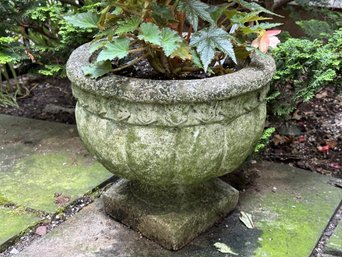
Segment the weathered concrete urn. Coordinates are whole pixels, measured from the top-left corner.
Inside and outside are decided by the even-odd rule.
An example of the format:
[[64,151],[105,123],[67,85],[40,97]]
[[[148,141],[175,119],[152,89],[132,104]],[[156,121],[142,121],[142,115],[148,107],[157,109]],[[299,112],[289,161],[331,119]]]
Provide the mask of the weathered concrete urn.
[[97,80],[85,77],[81,68],[89,63],[90,56],[88,43],[80,47],[73,52],[67,64],[67,73],[73,84],[73,94],[77,98],[76,119],[80,136],[87,147],[109,171],[122,178],[103,195],[106,212],[116,219],[169,249],[177,250],[214,224],[220,217],[224,216],[234,209],[238,201],[238,192],[228,184],[217,178],[238,168],[251,152],[262,133],[266,114],[265,98],[268,90],[268,84],[275,70],[273,58],[254,56],[249,66],[232,74],[197,80],[151,80],[109,75]]

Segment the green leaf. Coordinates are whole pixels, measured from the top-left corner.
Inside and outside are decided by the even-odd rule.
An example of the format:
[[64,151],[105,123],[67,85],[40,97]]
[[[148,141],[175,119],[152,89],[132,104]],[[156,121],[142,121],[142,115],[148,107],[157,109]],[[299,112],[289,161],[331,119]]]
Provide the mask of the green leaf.
[[252,12],[248,13],[241,12],[237,13],[231,18],[231,22],[235,24],[237,24],[241,26],[244,26],[245,23],[255,22],[256,21],[269,20],[272,18],[259,16],[259,13],[261,12]]
[[170,9],[172,7],[168,8],[167,6],[160,5],[156,3],[153,4],[153,9],[152,16],[157,22],[157,24],[161,24],[166,25],[171,22],[177,22],[177,21],[172,13]]
[[17,39],[12,37],[0,37],[0,44],[8,45],[9,44],[17,41]]
[[228,33],[222,29],[218,28],[206,28],[193,34],[192,39],[191,37],[190,45],[196,47],[197,51],[199,55],[205,71],[207,71],[209,65],[214,58],[216,49],[218,49],[227,55],[236,63],[236,59],[232,43],[230,41]]
[[123,13],[123,9],[120,7],[116,7],[114,11],[112,11],[112,14],[116,16],[121,15]]
[[179,9],[185,12],[188,22],[192,25],[194,30],[197,31],[198,27],[199,17],[205,21],[209,22],[211,25],[215,24],[214,20],[213,20],[209,11],[209,5],[197,0],[192,0],[184,1],[185,0],[181,1],[180,2],[178,6]]
[[260,23],[260,24],[249,27],[244,27],[239,29],[246,35],[254,33],[258,33],[260,31],[265,30],[276,27],[283,25],[282,23],[270,23],[264,22],[266,23]]
[[129,19],[124,21],[118,21],[118,26],[116,30],[115,31],[116,34],[122,34],[135,31],[139,26],[141,21],[142,20],[138,17],[133,17]]
[[95,41],[91,42],[89,49],[89,52],[92,53],[96,52],[96,51],[105,46],[108,42],[109,41],[96,41],[94,42]]
[[252,11],[262,12],[276,16],[281,17],[283,18],[284,17],[271,11],[265,8],[254,2],[249,2],[242,0],[236,0],[236,2],[240,4],[242,6]]
[[67,16],[63,18],[66,20],[74,26],[76,27],[83,28],[97,28],[97,23],[99,19],[98,15],[92,12],[88,12],[86,13],[82,13],[70,16]]
[[183,42],[183,40],[178,34],[176,31],[172,30],[169,28],[164,28],[161,33],[161,45],[163,49],[165,54],[167,57],[171,55],[180,45],[181,42]]
[[62,65],[56,64],[53,64],[49,65],[44,65],[44,67],[42,69],[38,70],[38,73],[43,75],[46,76],[55,76],[59,74],[64,68],[64,66]]
[[138,37],[139,39],[149,43],[161,46],[161,32],[158,26],[152,23],[142,23],[140,27],[141,31],[141,33]]
[[224,13],[225,12],[227,11],[227,7],[217,6],[210,6],[208,10],[208,11],[210,14],[212,18],[215,22],[216,24],[220,18]]
[[126,57],[128,55],[130,40],[128,39],[123,39],[119,38],[117,39],[113,39],[115,40],[111,43],[106,44],[105,48],[101,51],[97,58],[97,62],[99,62],[107,60],[111,60],[117,58],[121,59],[122,58]]
[[107,62],[103,62],[87,65],[89,66],[82,67],[82,70],[86,76],[90,76],[92,78],[96,79],[108,73],[112,70],[112,66],[110,61],[105,61]]
[[189,47],[185,42],[182,42],[178,48],[171,54],[171,58],[173,58],[177,57],[183,60],[191,60],[192,58]]
[[199,56],[198,55],[196,51],[192,49],[191,51],[192,59],[193,63],[199,68],[202,69],[204,68]]
[[0,65],[3,65],[4,64],[13,62],[14,60],[11,56],[3,52],[0,52]]

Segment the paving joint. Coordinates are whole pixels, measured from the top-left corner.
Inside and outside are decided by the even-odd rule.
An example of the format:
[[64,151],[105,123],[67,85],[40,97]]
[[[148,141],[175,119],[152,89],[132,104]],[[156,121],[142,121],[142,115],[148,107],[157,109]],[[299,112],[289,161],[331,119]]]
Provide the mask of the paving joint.
[[[336,209],[330,220],[317,243],[315,248],[310,256],[310,257],[314,257],[323,256],[321,255],[326,256],[323,254],[334,254],[330,252],[326,252],[326,250],[325,249],[329,239],[334,233],[338,225],[342,220],[342,200],[339,205]],[[323,252],[319,252],[318,253],[319,249],[323,249]],[[338,186],[334,186],[338,188],[340,187]]]
[[[29,208],[24,208],[26,207],[16,205],[11,203],[11,206],[5,206],[9,204],[9,202],[3,205],[0,204],[0,206],[5,208],[11,210],[19,208],[23,208],[23,211],[29,214],[33,214],[42,220],[33,225],[27,228],[26,230],[12,238],[7,242],[0,252],[0,256],[2,256],[1,254],[6,252],[10,252],[13,247],[14,249],[16,244],[21,244],[20,239],[24,236],[30,236],[37,228],[43,224],[49,223],[49,224],[53,222],[55,216],[65,212],[71,207],[77,204],[80,199],[87,197],[92,197],[92,200],[87,204],[81,208],[75,213],[73,215],[77,213],[86,207],[100,197],[102,191],[111,186],[117,179],[117,177],[113,176],[106,180],[93,189],[89,192],[71,202],[66,206],[52,214],[42,211]],[[56,226],[52,228],[49,232],[53,231],[66,221],[65,219]],[[38,238],[34,238],[30,243],[30,244],[34,242]],[[48,217],[51,215],[51,218]],[[14,207],[13,209],[10,208]]]

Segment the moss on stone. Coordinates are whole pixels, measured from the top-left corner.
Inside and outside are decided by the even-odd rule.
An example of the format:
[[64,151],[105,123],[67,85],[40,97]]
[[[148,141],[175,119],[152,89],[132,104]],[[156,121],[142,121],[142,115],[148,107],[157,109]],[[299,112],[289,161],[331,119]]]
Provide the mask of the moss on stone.
[[0,206],[3,205],[10,203],[9,202],[1,193],[0,191]]
[[20,210],[11,210],[6,208],[0,207],[0,251],[6,248],[10,242],[14,240],[21,232],[34,225],[41,219],[31,214],[29,214]]
[[[0,190],[3,197],[16,204],[34,209],[45,211],[50,213],[54,212],[60,207],[87,193],[95,187],[111,177],[111,174],[97,162],[84,157],[67,153],[50,153],[48,154],[34,154],[18,161],[11,171],[4,173],[0,178],[0,183],[2,186]],[[56,202],[55,193],[60,195],[65,198],[59,203]]]
[[[285,196],[283,197],[275,196],[271,193],[265,197],[263,202],[267,203],[264,212],[268,212],[271,214],[266,217],[268,218],[262,220],[257,224],[258,228],[262,230],[262,240],[260,241],[261,247],[258,248],[254,257],[275,256],[291,257],[298,256],[309,256],[313,248],[313,242],[320,237],[320,230],[321,224],[316,225],[312,221],[312,215],[318,215],[321,211],[319,205],[314,206],[304,202],[299,202]],[[288,248],[290,244],[292,248]]]

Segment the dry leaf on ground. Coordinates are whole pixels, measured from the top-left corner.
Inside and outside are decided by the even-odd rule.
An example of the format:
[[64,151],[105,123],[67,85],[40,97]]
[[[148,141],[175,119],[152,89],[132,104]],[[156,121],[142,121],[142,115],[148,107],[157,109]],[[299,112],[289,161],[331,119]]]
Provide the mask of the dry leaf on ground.
[[224,253],[235,255],[239,255],[233,251],[232,250],[229,246],[225,244],[220,242],[216,242],[214,245],[217,249],[219,252]]
[[245,224],[247,228],[251,229],[255,227],[252,219],[252,215],[248,213],[241,211],[240,213],[240,217],[239,217],[241,221],[241,222]]

